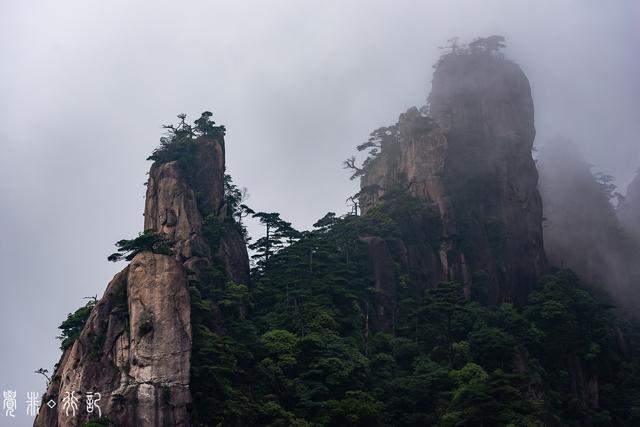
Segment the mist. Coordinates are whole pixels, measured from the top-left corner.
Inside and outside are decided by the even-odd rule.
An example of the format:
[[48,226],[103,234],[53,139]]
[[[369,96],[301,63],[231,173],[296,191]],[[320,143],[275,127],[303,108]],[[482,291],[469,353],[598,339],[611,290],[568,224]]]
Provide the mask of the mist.
[[612,177],[593,170],[594,166],[586,162],[575,142],[559,137],[547,142],[541,152],[537,164],[540,175],[539,187],[543,202],[544,218],[543,223],[545,250],[552,265],[559,268],[569,268],[578,274],[585,283],[595,289],[608,294],[614,304],[633,313],[640,302],[640,289],[637,285],[640,278],[640,270],[636,261],[640,255],[640,240],[636,230],[640,224],[640,211],[636,203],[636,179],[629,189],[629,198],[618,192]]
[[[88,296],[101,295],[109,279],[124,266],[106,262],[116,240],[131,237],[141,230],[148,156],[162,134],[161,124],[171,122],[179,112],[195,118],[204,110],[213,111],[216,122],[227,125],[227,166],[237,185],[249,188],[249,205],[258,210],[276,211],[299,228],[307,228],[328,211],[347,212],[346,197],[358,191],[340,164],[372,130],[394,122],[410,105],[423,105],[429,92],[432,67],[447,39],[457,36],[465,41],[495,33],[507,37],[506,55],[521,65],[531,83],[536,113],[537,145],[560,134],[573,140],[588,163],[615,177],[620,189],[629,185],[640,162],[640,107],[640,62],[638,58],[640,5],[631,0],[607,4],[595,1],[496,1],[292,2],[158,2],[40,1],[4,2],[0,7],[0,94],[2,113],[0,117],[0,199],[5,207],[0,211],[2,290],[0,309],[5,319],[0,387],[24,393],[44,390],[44,380],[32,372],[39,367],[51,369],[60,355],[57,325]],[[17,426],[30,424],[20,405]],[[250,232],[256,236],[260,229],[252,225]]]

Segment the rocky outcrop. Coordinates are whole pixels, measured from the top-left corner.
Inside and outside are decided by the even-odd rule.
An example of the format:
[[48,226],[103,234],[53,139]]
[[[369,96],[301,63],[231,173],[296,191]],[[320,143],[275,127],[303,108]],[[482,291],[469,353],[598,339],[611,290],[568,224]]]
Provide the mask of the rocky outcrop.
[[224,148],[215,140],[202,137],[198,138],[187,168],[183,167],[182,162],[178,160],[165,163],[154,163],[150,171],[147,186],[144,228],[160,231],[176,242],[187,243],[192,236],[201,234],[202,229],[203,215],[219,216],[223,214],[224,204]]
[[189,243],[193,237],[199,235],[202,228],[202,217],[199,211],[195,193],[189,184],[187,178],[176,160],[168,163],[152,165],[147,185],[144,230],[157,230],[165,235],[178,246],[174,248],[180,257],[185,257],[185,246],[189,246]]
[[542,204],[537,188],[538,176],[531,153],[535,133],[533,104],[528,79],[516,64],[490,52],[468,53],[444,55],[434,73],[430,112],[426,114],[414,108],[401,115],[399,121],[386,133],[392,137],[381,144],[380,153],[368,164],[361,179],[360,205],[364,214],[394,192],[402,191],[436,205],[440,224],[431,230],[429,238],[439,242],[438,246],[425,244],[415,246],[408,256],[415,263],[427,258],[433,267],[430,276],[436,280],[453,280],[465,283],[467,292],[485,293],[489,303],[506,302],[524,303],[527,295],[547,267],[542,238]]
[[[146,252],[137,255],[129,266],[115,276],[101,299],[94,308],[79,338],[64,355],[56,371],[54,380],[44,398],[45,402],[53,398],[59,405],[54,409],[43,406],[34,425],[80,426],[98,414],[87,414],[84,405],[86,393],[101,393],[99,405],[103,414],[121,425],[188,425],[189,385],[189,362],[191,347],[191,335],[189,295],[185,271],[173,257]],[[73,395],[79,399],[77,414],[66,413],[63,402],[64,397]]]
[[[249,264],[243,237],[235,227],[225,227],[214,244],[207,234],[206,223],[223,224],[227,216],[224,195],[224,150],[222,140],[201,137],[195,140],[193,155],[188,164],[178,160],[152,164],[146,195],[144,229],[161,233],[171,243],[173,256],[144,251],[136,255],[128,266],[114,277],[103,296],[95,306],[78,339],[63,354],[43,401],[54,400],[58,405],[53,409],[43,405],[35,421],[35,426],[81,426],[89,420],[97,418],[97,412],[86,413],[83,393],[100,393],[99,407],[114,425],[131,426],[191,426],[190,361],[193,341],[192,335],[189,275],[203,275],[218,255],[230,280],[248,285]],[[62,400],[70,394],[79,399],[76,415],[66,414]]]

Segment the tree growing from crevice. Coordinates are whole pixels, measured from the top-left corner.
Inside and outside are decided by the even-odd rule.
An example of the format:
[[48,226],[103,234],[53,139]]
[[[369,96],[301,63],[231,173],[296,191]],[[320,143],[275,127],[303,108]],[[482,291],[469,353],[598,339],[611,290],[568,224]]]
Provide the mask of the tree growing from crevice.
[[51,381],[51,377],[50,377],[48,369],[40,368],[33,372],[35,372],[35,373],[43,376],[46,380],[47,386]]
[[71,346],[79,337],[93,309],[97,303],[96,299],[92,298],[88,302],[73,313],[69,313],[66,319],[62,322],[58,328],[61,332],[57,338],[62,342],[60,347],[63,351],[71,347]]
[[170,242],[163,235],[152,230],[145,230],[144,232],[139,234],[135,239],[122,239],[116,243],[117,251],[106,258],[110,261],[115,262],[123,260],[130,261],[138,254],[144,251],[148,251],[159,254],[172,255],[172,252]]
[[352,156],[343,161],[343,168],[351,171],[350,179],[353,180],[366,174],[373,164],[378,155],[385,151],[390,145],[396,143],[399,137],[399,132],[396,125],[378,128],[371,133],[368,140],[356,147],[359,152],[368,151],[367,156],[363,162],[361,167],[358,166],[355,156]]

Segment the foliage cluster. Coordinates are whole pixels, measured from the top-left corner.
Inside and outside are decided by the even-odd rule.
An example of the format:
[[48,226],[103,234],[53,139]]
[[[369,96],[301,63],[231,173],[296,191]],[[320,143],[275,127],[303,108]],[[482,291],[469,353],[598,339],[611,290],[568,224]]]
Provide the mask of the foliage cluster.
[[103,416],[97,419],[89,421],[83,425],[85,426],[83,427],[109,427],[113,425],[108,417]]
[[144,232],[139,234],[135,239],[122,239],[116,243],[117,251],[109,256],[107,260],[114,262],[122,260],[130,261],[139,253],[145,251],[149,251],[160,254],[168,255],[172,254],[170,243],[163,235],[152,230],[145,230]]
[[477,55],[482,55],[480,54],[502,57],[501,50],[506,47],[505,37],[500,35],[493,35],[486,37],[479,37],[475,39],[467,44],[460,44],[458,36],[448,40],[448,45],[439,48],[444,52],[434,67],[436,69],[441,62],[449,56],[474,54]]
[[215,122],[211,119],[213,113],[206,111],[202,113],[200,118],[194,121],[193,125],[187,123],[185,114],[178,115],[179,123],[176,125],[164,125],[167,134],[160,139],[160,146],[154,150],[151,156],[146,159],[159,163],[165,163],[177,160],[186,164],[194,160],[195,155],[196,139],[201,136],[205,136],[223,143],[226,130],[224,125],[216,126]]
[[[376,296],[371,263],[363,236],[378,236],[391,243],[400,239],[408,245],[439,245],[427,236],[440,236],[431,207],[392,189],[365,216],[326,214],[308,231],[297,231],[276,212],[254,212],[242,202],[247,196],[225,176],[226,218],[204,214],[204,236],[215,255],[222,237],[234,228],[244,230],[243,219],[252,214],[264,227],[264,235],[251,245],[255,262],[250,285],[231,282],[220,259],[213,255],[207,268],[189,272],[192,335],[191,380],[193,425],[345,426],[480,425],[640,425],[640,363],[634,358],[639,328],[616,320],[609,305],[592,295],[570,271],[560,270],[544,278],[523,308],[505,304],[486,307],[473,298],[466,298],[461,283],[447,282],[428,287],[422,277],[404,269],[401,259],[396,259],[397,288],[390,330],[376,329],[373,324]],[[153,154],[152,161],[190,161],[190,146],[196,132],[209,132],[221,138],[225,132],[203,115],[204,121],[170,127],[170,139]],[[118,252],[109,258],[130,260],[143,249],[162,253],[169,248],[163,238],[149,231],[135,239],[118,241]],[[91,310],[91,302],[68,317],[61,325],[63,348],[67,348],[77,338]],[[386,130],[361,146],[375,156],[385,134],[390,137]],[[486,225],[497,242],[502,231],[490,223]],[[594,378],[597,382],[599,405],[594,405]],[[494,50],[495,39],[481,49]],[[621,346],[619,333],[630,338]],[[469,201],[468,193],[457,202]]]
[[256,213],[248,206],[245,203],[249,196],[246,188],[239,188],[233,181],[231,176],[225,173],[224,178],[225,201],[227,208],[227,214],[228,220],[227,222],[236,226],[244,238],[247,243],[251,239],[249,238],[244,220],[248,216]]
[[[316,223],[313,230],[298,233],[253,270],[251,288],[226,281],[221,268],[217,273],[219,284],[199,289],[194,301],[197,305],[206,294],[203,319],[224,318],[224,327],[215,333],[213,324],[197,346],[200,381],[207,382],[206,399],[196,395],[197,425],[341,425],[364,426],[389,425],[584,425],[632,425],[640,422],[640,367],[637,361],[618,352],[615,332],[621,327],[608,306],[591,295],[571,272],[562,270],[544,278],[526,306],[518,309],[509,304],[488,307],[465,297],[460,283],[442,283],[431,289],[398,266],[399,286],[392,328],[388,331],[374,330],[371,321],[375,293],[367,249],[359,236],[375,234],[389,240],[410,238],[410,229],[403,225],[419,211],[415,200],[396,198],[372,209],[366,216],[328,214]],[[598,376],[600,408],[589,405],[592,394],[590,381]],[[281,221],[279,215],[272,215],[268,220]]]
[[194,425],[204,426],[226,424],[247,425],[244,413],[252,406],[247,383],[254,361],[250,344],[256,342],[257,338],[250,324],[246,324],[246,313],[252,306],[248,285],[232,282],[227,275],[223,264],[217,255],[220,243],[226,233],[239,232],[248,242],[244,218],[256,213],[244,203],[247,197],[246,189],[239,189],[228,174],[224,176],[226,215],[218,216],[204,212],[199,204],[199,209],[204,216],[203,235],[211,250],[210,264],[201,272],[189,271],[192,337],[190,388],[194,402],[192,414]]
[[364,175],[370,170],[379,154],[385,151],[399,140],[399,132],[397,124],[392,126],[378,128],[371,133],[369,139],[356,147],[359,152],[368,150],[367,156],[363,162],[361,167],[357,167],[356,159],[354,155],[342,162],[344,169],[352,170],[351,181]]
[[92,298],[83,306],[78,309],[73,313],[69,313],[67,317],[58,328],[62,332],[57,338],[62,342],[60,347],[63,351],[71,347],[71,346],[79,337],[85,324],[89,317],[93,308],[97,302],[96,298]]

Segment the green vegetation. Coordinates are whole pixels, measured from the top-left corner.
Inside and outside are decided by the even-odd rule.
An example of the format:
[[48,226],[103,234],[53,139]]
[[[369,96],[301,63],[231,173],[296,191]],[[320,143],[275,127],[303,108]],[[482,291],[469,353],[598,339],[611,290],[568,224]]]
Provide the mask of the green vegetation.
[[183,165],[187,165],[195,159],[196,138],[204,136],[218,141],[223,144],[226,130],[224,125],[216,126],[214,121],[211,119],[212,113],[208,111],[204,111],[199,119],[195,120],[193,125],[186,123],[186,114],[180,114],[177,116],[180,121],[177,125],[164,125],[163,128],[167,131],[167,135],[160,139],[160,146],[154,150],[153,154],[146,159],[160,164],[178,160]]
[[285,221],[280,218],[280,214],[274,213],[257,212],[252,215],[253,218],[257,218],[261,224],[265,226],[265,234],[248,247],[256,253],[251,257],[257,261],[257,266],[265,270],[269,266],[270,257],[286,245],[291,243],[301,237],[300,233],[291,227],[291,223]]
[[397,124],[387,127],[382,127],[377,129],[371,133],[369,139],[365,142],[357,146],[357,150],[360,152],[368,150],[367,156],[363,162],[361,167],[357,167],[355,156],[346,159],[343,163],[344,169],[352,170],[351,181],[364,175],[370,170],[379,154],[383,152],[387,153],[390,149],[399,140],[399,132]]
[[130,261],[139,253],[143,251],[149,251],[160,254],[171,255],[172,253],[169,242],[160,234],[152,230],[146,230],[135,238],[130,240],[124,239],[117,242],[116,246],[118,249],[116,253],[111,254],[108,258],[109,261],[116,262],[122,260]]
[[224,178],[225,201],[227,206],[227,216],[233,221],[226,221],[238,227],[238,228],[247,243],[249,239],[246,227],[244,224],[244,218],[245,218],[256,213],[243,202],[248,198],[248,193],[246,188],[239,188],[234,184],[231,176],[225,173]]
[[[206,329],[194,329],[194,375],[196,425],[350,425],[354,426],[399,425],[582,425],[590,420],[596,425],[631,425],[640,422],[640,367],[638,362],[618,352],[616,344],[617,328],[630,328],[617,322],[609,306],[591,295],[571,272],[562,270],[544,278],[523,309],[507,304],[489,307],[465,298],[462,285],[448,282],[429,289],[413,272],[397,267],[398,291],[391,329],[375,330],[371,323],[376,292],[366,246],[358,237],[375,233],[391,242],[401,237],[408,244],[420,244],[411,232],[418,223],[430,228],[431,207],[398,193],[363,216],[327,214],[314,225],[314,229],[270,245],[267,269],[265,248],[259,254],[259,262],[253,272],[251,288],[227,281],[220,266],[213,276],[219,282],[193,285],[194,327],[210,322]],[[270,238],[281,218],[276,213],[257,217],[271,223]],[[598,377],[600,408],[590,405],[593,398],[593,379]],[[211,319],[225,319],[215,325]]]
[[[482,290],[473,289],[469,298],[460,282],[441,282],[434,287],[424,268],[409,269],[400,246],[414,250],[413,254],[438,253],[441,222],[433,205],[407,196],[404,185],[386,190],[379,203],[363,216],[326,214],[309,231],[297,231],[276,212],[255,212],[243,203],[247,195],[225,176],[226,215],[218,216],[199,204],[205,238],[213,254],[208,265],[188,272],[191,307],[192,344],[190,389],[193,398],[192,415],[193,425],[338,426],[447,426],[640,425],[640,362],[632,357],[638,350],[639,326],[617,320],[610,305],[601,297],[595,297],[569,270],[558,270],[542,279],[524,307],[483,305]],[[250,284],[232,282],[216,254],[226,233],[246,233],[243,221],[250,214],[264,226],[264,234],[251,245],[255,262]],[[169,129],[171,137],[150,157],[157,162],[177,160],[188,169],[194,135],[205,130],[222,138],[225,127],[215,127],[206,114],[192,127],[183,123]],[[381,290],[377,289],[366,237],[377,236],[389,247],[395,287],[385,314],[380,311]],[[130,259],[143,249],[163,253],[169,248],[162,237],[149,231],[132,240],[121,240],[113,260]],[[71,314],[61,326],[64,349],[78,337],[95,301]],[[504,230],[488,217],[485,227],[492,242],[500,242]],[[383,128],[362,149],[376,150],[390,134]],[[460,193],[456,202],[466,202],[474,193]],[[493,50],[501,40],[494,39],[481,49]],[[101,337],[92,337],[92,345],[100,346]],[[116,301],[126,300],[126,288]],[[460,240],[471,238],[462,231]]]
[[62,332],[57,338],[62,341],[60,347],[63,351],[71,347],[76,340],[78,339],[83,328],[90,315],[93,308],[97,302],[96,298],[92,298],[86,304],[78,309],[73,313],[69,313],[65,321],[64,320],[58,328]]
[[99,419],[93,420],[90,421],[84,424],[84,427],[108,427],[113,425],[111,422],[108,417],[100,417]]
[[498,35],[493,35],[486,37],[479,37],[467,44],[460,44],[458,36],[448,40],[448,45],[441,47],[443,51],[438,61],[434,66],[434,68],[438,68],[446,60],[456,56],[465,55],[471,55],[503,58],[504,56],[501,50],[507,47],[505,37]]

